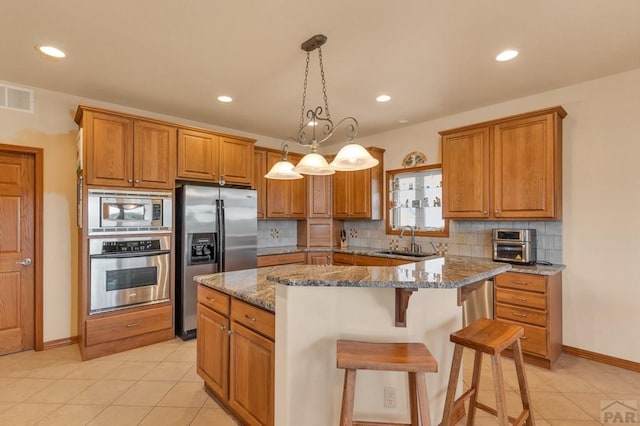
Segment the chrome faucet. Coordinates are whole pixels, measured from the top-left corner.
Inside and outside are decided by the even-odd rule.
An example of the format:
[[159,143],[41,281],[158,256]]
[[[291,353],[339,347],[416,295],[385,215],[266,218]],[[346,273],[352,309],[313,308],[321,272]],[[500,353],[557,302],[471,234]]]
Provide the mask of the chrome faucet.
[[415,243],[415,226],[406,225],[404,226],[403,226],[399,237],[403,239],[406,228],[408,228],[411,232],[411,239],[410,246],[407,251],[413,253],[417,253],[421,251],[421,247]]

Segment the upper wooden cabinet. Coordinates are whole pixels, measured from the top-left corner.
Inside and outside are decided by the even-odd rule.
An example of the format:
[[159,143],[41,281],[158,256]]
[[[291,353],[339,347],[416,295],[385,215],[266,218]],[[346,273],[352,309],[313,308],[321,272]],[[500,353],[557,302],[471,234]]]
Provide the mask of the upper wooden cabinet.
[[383,219],[383,159],[384,149],[371,147],[367,149],[373,157],[379,160],[379,164],[371,169],[349,172],[336,172],[333,176],[333,218],[338,219],[362,219],[379,220]]
[[307,182],[308,218],[331,218],[332,200],[332,175],[308,175],[306,178]]
[[[266,218],[272,218],[299,219],[306,219],[307,189],[307,178],[293,180],[282,180],[266,179],[266,186],[267,200],[266,205],[267,209]],[[267,165],[266,170],[270,170],[273,165],[281,160],[281,152],[267,151]],[[302,155],[289,153],[288,158],[294,165],[302,158]]]
[[205,131],[186,128],[180,128],[178,132],[177,165],[177,176],[182,179],[208,181],[223,184],[252,185],[254,172],[252,162],[247,160],[253,158],[255,140],[227,136]]
[[442,141],[443,193],[443,217],[459,219],[560,219],[562,215],[562,120],[567,114],[561,106],[441,132]]
[[176,128],[165,124],[113,112],[80,106],[76,114],[76,121],[83,130],[84,171],[87,185],[92,185],[157,189],[170,189],[174,188],[176,144]]
[[254,170],[253,187],[257,192],[257,218],[262,219],[266,218],[266,179],[264,176],[268,171],[266,168],[266,164],[267,152],[264,150],[256,147],[254,151]]

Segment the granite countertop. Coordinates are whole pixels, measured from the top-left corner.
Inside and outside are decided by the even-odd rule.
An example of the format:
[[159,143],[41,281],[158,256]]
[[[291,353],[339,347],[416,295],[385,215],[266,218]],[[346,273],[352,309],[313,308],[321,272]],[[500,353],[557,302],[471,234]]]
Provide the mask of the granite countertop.
[[194,281],[275,313],[275,283],[296,286],[338,286],[361,287],[396,288],[456,288],[486,279],[511,269],[511,265],[488,260],[457,256],[447,256],[399,266],[387,267],[315,265],[286,265],[195,276]]
[[495,262],[485,259],[457,256],[438,257],[398,266],[344,266],[322,265],[296,265],[296,267],[285,269],[275,268],[267,274],[267,278],[281,284],[296,286],[337,286],[360,287],[403,288],[456,288],[487,279],[511,269],[511,264]]
[[[258,256],[301,252],[320,251],[330,251],[337,253],[356,254],[407,260],[417,262],[435,258],[439,256],[421,257],[412,257],[403,255],[401,256],[392,254],[378,253],[386,249],[353,246],[345,248],[333,247],[314,247],[310,248],[295,246],[282,246],[278,247],[271,247],[258,249]],[[530,265],[523,265],[511,264],[510,272],[515,272],[542,275],[555,275],[563,270],[567,267],[562,264],[556,264],[546,265],[542,264]],[[493,262],[491,259],[483,258],[473,258],[473,259]],[[457,256],[447,256],[448,259]],[[505,263],[503,262],[494,262],[497,263]]]
[[254,305],[261,307],[271,312],[275,312],[275,282],[266,279],[268,273],[272,273],[275,268],[282,269],[288,268],[288,266],[268,267],[204,275],[199,275],[194,277],[195,281],[206,286],[230,295]]

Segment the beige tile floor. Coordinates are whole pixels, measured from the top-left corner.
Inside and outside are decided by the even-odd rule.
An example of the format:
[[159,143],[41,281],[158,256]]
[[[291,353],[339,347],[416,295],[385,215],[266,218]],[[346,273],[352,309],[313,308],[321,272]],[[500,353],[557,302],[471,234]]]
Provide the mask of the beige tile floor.
[[[235,422],[204,391],[202,381],[195,372],[195,340],[186,342],[177,339],[81,363],[78,349],[75,345],[39,352],[31,351],[0,357],[0,425],[196,425],[235,426]],[[527,365],[526,371],[538,425],[598,425],[601,400],[629,400],[636,401],[640,399],[640,374],[563,354],[552,371]],[[522,409],[517,392],[517,381],[512,361],[505,360],[504,365],[509,415],[515,415]],[[483,402],[494,405],[493,386],[489,361],[485,356],[479,396]],[[498,422],[479,410],[476,425],[492,425]],[[465,382],[470,383],[471,362],[466,362],[464,369]],[[464,360],[473,360],[467,352]]]

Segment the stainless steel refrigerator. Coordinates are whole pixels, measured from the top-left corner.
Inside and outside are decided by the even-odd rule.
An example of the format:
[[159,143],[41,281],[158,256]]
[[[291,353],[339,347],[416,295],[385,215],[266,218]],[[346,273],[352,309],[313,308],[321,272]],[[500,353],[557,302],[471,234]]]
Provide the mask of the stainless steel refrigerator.
[[193,280],[193,276],[213,273],[255,268],[257,259],[257,198],[255,190],[247,189],[211,187],[187,184],[177,188],[176,199],[176,334],[185,340],[196,337],[197,319],[197,285]]

